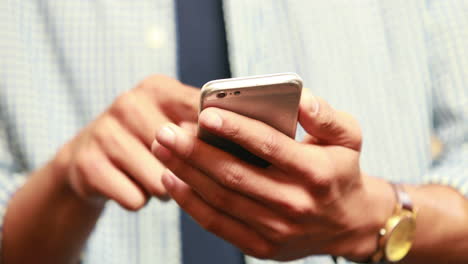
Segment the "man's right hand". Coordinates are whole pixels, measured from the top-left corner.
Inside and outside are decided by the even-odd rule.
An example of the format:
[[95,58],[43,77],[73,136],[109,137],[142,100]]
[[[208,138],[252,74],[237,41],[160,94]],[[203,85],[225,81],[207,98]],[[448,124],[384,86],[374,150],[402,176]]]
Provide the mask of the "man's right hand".
[[168,199],[167,193],[161,182],[161,177],[164,167],[151,153],[151,145],[155,132],[163,124],[170,122],[179,123],[196,122],[198,111],[198,105],[199,91],[192,87],[185,85],[174,79],[160,75],[147,78],[136,87],[120,95],[109,108],[85,128],[59,151],[56,157],[52,162],[61,173],[65,181],[80,198],[98,205],[103,205],[106,200],[110,199],[115,201],[128,210],[137,210],[144,206],[151,196],[155,196],[161,199]]
[[86,127],[74,138],[62,147],[51,161],[30,174],[25,184],[17,191],[9,202],[2,230],[2,263],[78,263],[83,246],[94,227],[107,200],[114,200],[126,209],[137,210],[144,206],[151,195],[167,199],[167,193],[161,182],[161,175],[164,168],[151,153],[150,148],[155,132],[163,124],[169,121],[180,124],[195,122],[197,118],[198,90],[182,84],[176,80],[162,76],[152,76],[143,81],[135,88],[119,96],[111,106]]

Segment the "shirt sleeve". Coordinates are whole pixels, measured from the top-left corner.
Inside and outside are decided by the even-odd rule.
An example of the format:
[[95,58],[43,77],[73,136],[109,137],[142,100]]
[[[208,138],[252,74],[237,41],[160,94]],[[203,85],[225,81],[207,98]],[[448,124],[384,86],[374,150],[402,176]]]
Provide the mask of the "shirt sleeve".
[[[12,153],[14,152],[8,138],[7,130],[5,122],[2,119],[0,114],[0,240],[3,233],[3,227],[4,219],[9,202],[14,193],[22,186],[26,179],[26,174],[20,172],[21,170],[19,165],[18,159],[16,159]],[[1,246],[0,251],[1,253]]]
[[433,113],[433,120],[435,135],[442,143],[442,151],[439,157],[434,163],[431,169],[425,177],[425,183],[448,185],[458,190],[468,198],[468,1],[446,0],[448,1],[428,1],[425,17],[428,50],[429,68],[431,74]]

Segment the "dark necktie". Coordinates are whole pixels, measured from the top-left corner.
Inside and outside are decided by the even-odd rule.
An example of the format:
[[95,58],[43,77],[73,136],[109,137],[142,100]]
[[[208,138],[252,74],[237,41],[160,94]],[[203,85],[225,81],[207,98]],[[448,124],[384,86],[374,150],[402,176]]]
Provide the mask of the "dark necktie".
[[[179,78],[182,82],[198,87],[211,80],[231,77],[228,60],[222,6],[222,0],[177,0],[176,5]],[[182,210],[181,215],[182,251],[184,264],[243,264],[243,257],[240,251],[228,243],[204,230]]]

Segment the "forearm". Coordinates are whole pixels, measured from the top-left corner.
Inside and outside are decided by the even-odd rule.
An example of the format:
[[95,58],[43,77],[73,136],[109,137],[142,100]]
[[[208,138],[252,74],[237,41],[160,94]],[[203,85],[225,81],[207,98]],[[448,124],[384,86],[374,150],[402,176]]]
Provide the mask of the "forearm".
[[422,263],[426,264],[435,263],[468,263],[468,200],[461,195],[456,191],[448,187],[437,185],[428,185],[419,187],[406,186],[406,188],[413,200],[414,204],[418,211],[417,220],[417,226],[414,243],[413,247],[403,263]]
[[4,263],[8,264],[15,263],[77,263],[80,252],[102,210],[103,205],[93,205],[78,198],[66,182],[64,175],[64,166],[52,161],[31,175],[25,184],[14,196],[10,202],[7,211],[3,228],[2,255]]
[[[416,264],[463,263],[468,263],[468,216],[468,200],[452,188],[440,185],[424,185],[418,186],[406,185],[405,189],[411,197],[417,213],[416,222],[416,231],[413,245],[408,255],[400,263]],[[371,200],[373,205],[370,210],[373,214],[372,226],[379,228],[384,226],[388,218],[392,215],[396,201],[392,190],[389,183],[381,179],[370,177],[365,177],[364,180],[369,199]],[[371,249],[364,253],[354,258],[346,257],[356,260],[368,260],[376,251],[378,229],[371,228],[373,235],[369,236],[364,245],[360,244],[360,248],[366,248]],[[358,247],[353,246],[355,250]]]

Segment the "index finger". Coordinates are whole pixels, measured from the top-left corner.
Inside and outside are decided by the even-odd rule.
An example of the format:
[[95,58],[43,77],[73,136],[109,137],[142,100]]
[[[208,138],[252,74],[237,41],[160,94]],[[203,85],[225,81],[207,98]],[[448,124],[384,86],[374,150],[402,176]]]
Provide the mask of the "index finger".
[[270,162],[280,169],[301,173],[308,170],[306,166],[309,162],[303,152],[303,146],[298,142],[284,134],[262,122],[232,112],[217,108],[207,108],[200,113],[199,118],[200,125],[215,134],[238,144],[255,155]]

